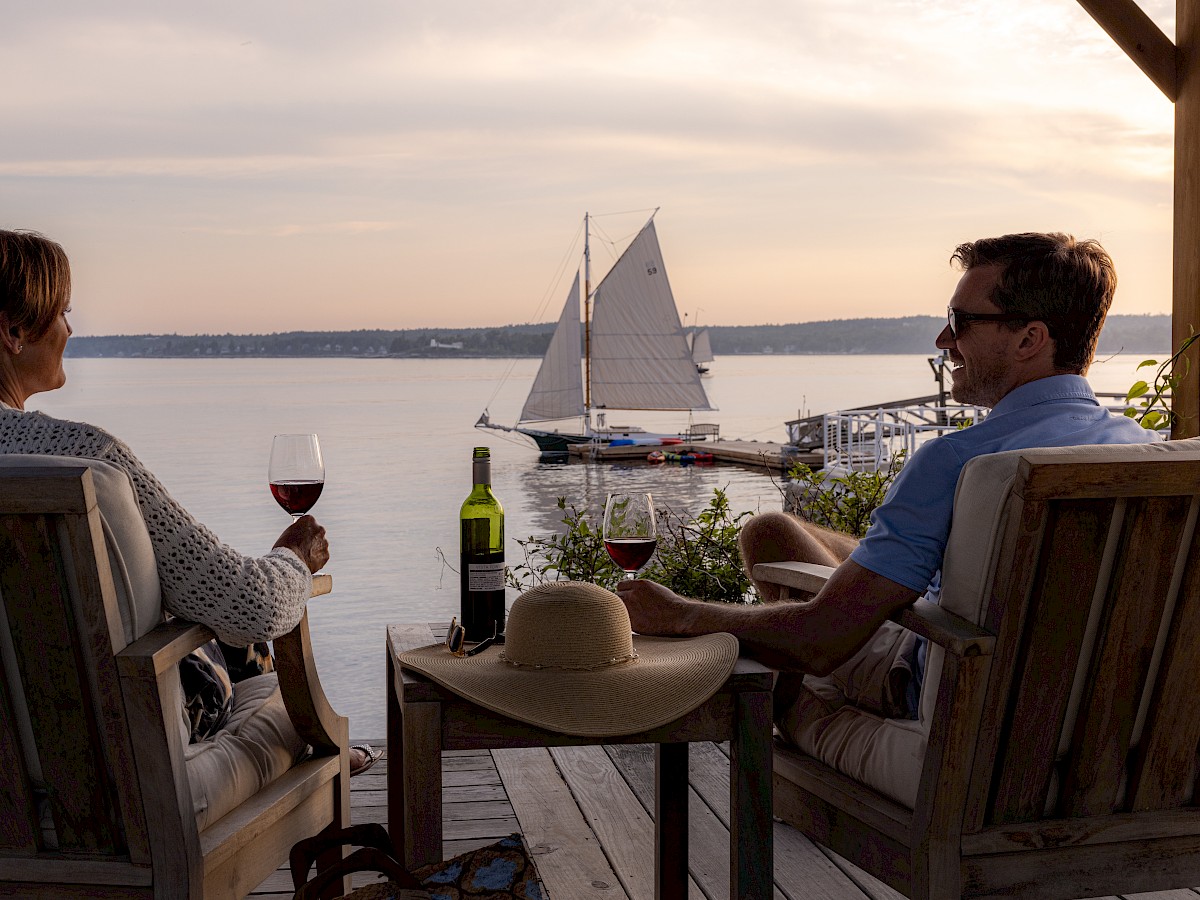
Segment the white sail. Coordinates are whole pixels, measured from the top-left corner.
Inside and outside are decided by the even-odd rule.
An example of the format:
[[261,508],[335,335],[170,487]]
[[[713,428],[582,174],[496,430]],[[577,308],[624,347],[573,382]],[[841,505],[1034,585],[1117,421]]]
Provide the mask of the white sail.
[[693,361],[698,364],[713,361],[714,359],[712,352],[709,332],[707,328],[703,328],[693,333],[691,342],[692,356]]
[[585,414],[581,369],[580,280],[577,273],[559,321],[520,416],[519,422],[534,422],[579,417]]
[[631,410],[712,410],[698,375],[680,320],[663,261],[653,220],[642,229],[594,293],[594,314],[591,330],[591,407]]

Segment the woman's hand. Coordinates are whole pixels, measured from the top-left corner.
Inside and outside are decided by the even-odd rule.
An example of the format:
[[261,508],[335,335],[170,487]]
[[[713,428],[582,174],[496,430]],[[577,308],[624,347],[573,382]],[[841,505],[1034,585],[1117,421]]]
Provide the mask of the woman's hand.
[[293,551],[307,566],[312,573],[316,573],[328,562],[330,555],[325,529],[309,514],[298,519],[284,531],[274,545],[275,548],[285,548]]

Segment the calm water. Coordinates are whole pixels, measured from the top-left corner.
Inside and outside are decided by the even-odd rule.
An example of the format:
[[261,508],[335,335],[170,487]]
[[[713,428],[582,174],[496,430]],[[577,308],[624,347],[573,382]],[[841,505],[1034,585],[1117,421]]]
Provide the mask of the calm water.
[[[335,592],[310,606],[314,645],[323,684],[337,711],[350,717],[353,736],[378,737],[384,734],[384,624],[446,620],[458,610],[458,580],[441,555],[457,568],[457,512],[470,487],[470,449],[478,443],[492,446],[494,488],[505,507],[509,563],[519,558],[514,539],[551,531],[559,525],[556,497],[597,510],[610,490],[634,488],[653,491],[658,502],[679,511],[703,508],[715,487],[727,488],[735,511],[779,508],[780,494],[771,476],[736,467],[697,468],[542,464],[533,448],[471,427],[486,404],[495,422],[513,422],[538,366],[538,360],[139,360],[69,359],[67,388],[33,398],[29,407],[102,426],[125,440],[180,501],[227,542],[246,553],[266,553],[289,519],[270,497],[266,475],[271,438],[275,433],[316,431],[321,439],[327,467],[327,488],[313,512],[329,531]],[[697,415],[697,421],[718,422],[724,437],[782,442],[785,422],[804,408],[812,413],[935,393],[930,366],[921,356],[749,356],[717,358],[704,382],[719,412]],[[1140,357],[1116,357],[1093,368],[1091,379],[1097,390],[1126,390]],[[668,413],[610,416],[610,422],[675,428],[687,422]]]

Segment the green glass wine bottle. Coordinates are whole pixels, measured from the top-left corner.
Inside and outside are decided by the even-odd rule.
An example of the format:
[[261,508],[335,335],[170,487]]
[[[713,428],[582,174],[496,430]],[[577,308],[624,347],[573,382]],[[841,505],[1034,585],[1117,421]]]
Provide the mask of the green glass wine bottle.
[[460,620],[466,631],[467,641],[479,641],[504,631],[505,608],[504,567],[504,514],[502,506],[491,490],[490,448],[477,446],[473,452],[473,488],[460,510],[460,567],[461,593]]

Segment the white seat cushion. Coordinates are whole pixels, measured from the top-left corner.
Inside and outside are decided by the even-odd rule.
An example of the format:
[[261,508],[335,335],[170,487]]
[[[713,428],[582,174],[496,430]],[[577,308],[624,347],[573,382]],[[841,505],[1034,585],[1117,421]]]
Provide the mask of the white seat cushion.
[[307,745],[297,734],[284,705],[275,672],[239,681],[235,688],[233,709],[229,723],[213,739],[185,746],[185,761],[196,816],[197,828],[201,831],[285,773],[304,754]]

